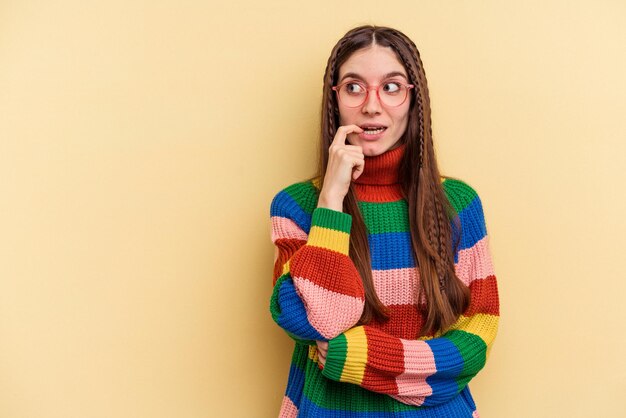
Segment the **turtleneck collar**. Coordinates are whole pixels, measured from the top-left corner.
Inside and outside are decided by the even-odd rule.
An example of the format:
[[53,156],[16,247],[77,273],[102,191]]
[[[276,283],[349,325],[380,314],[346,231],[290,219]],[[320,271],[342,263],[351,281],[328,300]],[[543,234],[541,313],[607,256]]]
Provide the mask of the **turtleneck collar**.
[[391,185],[399,183],[399,167],[407,145],[403,143],[396,148],[387,151],[377,156],[370,157],[366,156],[364,160],[364,171],[353,183],[364,185]]
[[406,144],[402,144],[396,148],[374,157],[365,157],[364,166],[364,172],[354,182],[357,199],[364,202],[378,202],[378,203],[399,201],[404,198],[399,181],[399,173],[400,163],[406,150]]

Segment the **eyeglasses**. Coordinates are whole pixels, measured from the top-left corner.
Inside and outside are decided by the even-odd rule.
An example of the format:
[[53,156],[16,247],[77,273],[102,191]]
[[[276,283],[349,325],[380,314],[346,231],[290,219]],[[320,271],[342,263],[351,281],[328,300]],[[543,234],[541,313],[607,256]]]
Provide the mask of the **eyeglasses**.
[[416,86],[409,84],[404,84],[394,81],[388,81],[376,86],[367,86],[360,82],[350,81],[331,87],[337,94],[339,101],[344,105],[351,108],[362,106],[367,101],[370,90],[375,89],[379,100],[384,106],[395,107],[402,105],[405,101],[408,95],[408,91]]

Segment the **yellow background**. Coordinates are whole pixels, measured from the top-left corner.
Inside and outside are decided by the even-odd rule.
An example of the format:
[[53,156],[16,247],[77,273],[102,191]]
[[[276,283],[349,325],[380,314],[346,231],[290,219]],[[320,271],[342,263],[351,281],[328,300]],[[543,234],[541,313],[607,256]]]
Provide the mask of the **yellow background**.
[[269,231],[269,203],[278,189],[311,175],[314,169],[322,75],[331,46],[351,27],[368,22],[396,27],[414,39],[422,54],[431,93],[434,138],[443,173],[463,178],[478,191],[483,201],[501,298],[501,328],[486,367],[471,384],[482,418],[553,417],[622,417],[626,387],[624,282],[626,94],[626,4],[622,1],[402,1],[302,2],[267,0],[262,2],[122,1],[1,1],[0,15],[0,416],[8,418],[130,417],[275,417],[284,391],[292,342],[271,320],[268,309],[273,253]]

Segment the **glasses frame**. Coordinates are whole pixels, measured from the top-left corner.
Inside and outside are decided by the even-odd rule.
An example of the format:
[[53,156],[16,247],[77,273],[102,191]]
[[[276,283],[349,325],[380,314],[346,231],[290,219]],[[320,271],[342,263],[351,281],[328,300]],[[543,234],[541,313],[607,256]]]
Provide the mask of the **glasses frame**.
[[[379,88],[385,84],[390,81],[386,81],[380,84],[376,85],[368,86],[364,83],[352,80],[350,80],[335,86],[332,86],[331,89],[335,91],[338,101],[348,108],[356,108],[361,106],[368,101],[369,95],[370,90],[375,89],[378,100],[380,104],[386,107],[392,107],[392,108],[401,106],[406,100],[409,96],[410,89],[416,88],[414,84],[406,84],[399,82],[393,82],[397,84],[404,86],[407,90],[405,97],[401,103],[397,105],[393,106],[385,104],[381,98]],[[364,100],[359,105],[353,106],[349,106],[341,101],[339,91],[345,84],[358,84],[366,90],[366,94]]]

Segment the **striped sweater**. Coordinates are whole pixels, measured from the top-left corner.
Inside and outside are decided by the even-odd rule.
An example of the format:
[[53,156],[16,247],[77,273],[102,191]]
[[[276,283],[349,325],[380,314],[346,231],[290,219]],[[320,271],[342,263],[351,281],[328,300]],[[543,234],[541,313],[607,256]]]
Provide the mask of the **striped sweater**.
[[[364,307],[364,290],[359,274],[348,255],[351,224],[351,215],[317,206],[318,185],[311,181],[296,183],[280,191],[271,202],[272,240],[277,249],[270,309],[274,321],[296,341],[286,390],[279,417],[382,417],[479,417],[467,383],[484,367],[498,328],[499,300],[481,202],[475,191],[465,182],[448,178],[441,180],[444,190],[461,222],[460,245],[454,257],[456,275],[470,288],[471,301],[469,306],[453,325],[432,335],[419,337],[423,319],[415,295],[421,279],[411,250],[407,206],[398,183],[398,166],[405,149],[404,145],[375,157],[366,157],[365,170],[355,182],[358,203],[367,228],[374,285],[380,300],[389,309],[389,321],[357,325]],[[329,341],[327,359],[323,368],[318,361],[315,340]],[[458,235],[458,228],[452,228],[454,240]]]

